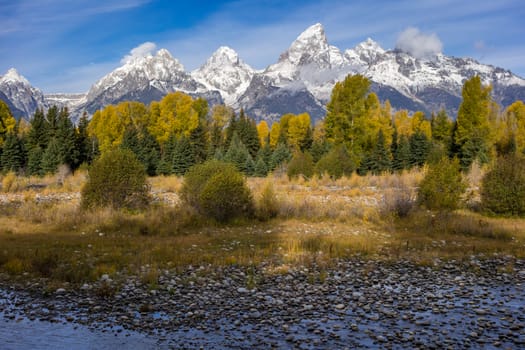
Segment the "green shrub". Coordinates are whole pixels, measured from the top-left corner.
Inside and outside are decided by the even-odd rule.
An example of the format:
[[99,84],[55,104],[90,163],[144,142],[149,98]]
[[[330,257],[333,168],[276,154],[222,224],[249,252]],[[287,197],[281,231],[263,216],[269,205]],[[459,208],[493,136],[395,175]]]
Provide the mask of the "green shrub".
[[125,208],[130,209],[143,209],[148,205],[150,200],[149,193],[149,187],[146,180],[146,172],[142,164],[131,151],[124,149],[115,149],[107,152],[94,162],[88,174],[88,178],[86,183],[82,190],[81,197],[81,204],[82,208],[87,209],[98,207],[111,207],[115,209]]
[[356,168],[355,163],[350,156],[345,146],[343,145],[334,148],[327,153],[317,162],[315,170],[318,175],[322,176],[326,173],[333,179],[338,179],[344,176],[350,176]]
[[294,155],[290,162],[289,162],[287,170],[287,174],[290,179],[297,178],[300,174],[306,178],[311,178],[314,172],[314,165],[312,156],[308,153],[304,153],[298,150]]
[[197,210],[201,215],[212,218],[220,222],[226,222],[232,219],[242,217],[252,217],[254,210],[253,199],[250,191],[246,184],[244,176],[237,170],[233,164],[213,160],[202,164],[197,165],[189,169],[185,177],[181,192],[181,197],[183,201]]
[[466,190],[466,183],[462,176],[459,162],[457,159],[451,160],[445,157],[438,162],[430,166],[427,173],[421,182],[418,194],[418,201],[427,208],[433,210],[440,210],[445,211],[457,209],[461,201],[461,197]]
[[481,193],[482,207],[488,211],[496,214],[522,216],[525,216],[525,158],[521,156],[508,156],[499,158],[492,169],[486,173],[482,180]]

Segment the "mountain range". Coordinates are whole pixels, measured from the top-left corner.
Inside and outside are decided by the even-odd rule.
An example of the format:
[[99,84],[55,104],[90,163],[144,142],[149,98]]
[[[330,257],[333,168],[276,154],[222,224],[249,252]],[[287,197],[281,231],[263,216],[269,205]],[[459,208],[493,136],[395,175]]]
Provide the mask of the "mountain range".
[[322,24],[315,24],[301,33],[288,49],[281,54],[277,62],[262,70],[256,70],[241,60],[236,52],[228,47],[220,47],[200,68],[188,73],[181,63],[165,49],[160,49],[154,54],[128,59],[123,65],[93,84],[87,93],[71,94],[44,94],[32,85],[14,69],[10,69],[5,75],[0,77],[0,99],[6,101],[15,116],[29,119],[38,107],[47,108],[52,105],[68,106],[75,121],[85,110],[91,114],[107,105],[133,99],[145,103],[160,99],[168,92],[181,91],[195,97],[203,97],[212,105],[222,103],[232,106],[236,110],[243,108],[248,115],[258,120],[276,121],[282,114],[309,112],[313,120],[324,117],[333,86],[350,74],[361,74],[369,78],[372,83],[371,89],[378,94],[381,101],[389,100],[394,109],[420,110],[428,113],[445,108],[451,116],[455,116],[460,103],[463,83],[472,76],[479,75],[483,83],[492,85],[493,99],[505,107],[517,100],[525,100],[525,80],[505,69],[479,63],[473,59],[451,57],[440,53],[426,57],[417,57],[397,49],[386,50],[370,38],[351,49],[342,50],[329,44]]

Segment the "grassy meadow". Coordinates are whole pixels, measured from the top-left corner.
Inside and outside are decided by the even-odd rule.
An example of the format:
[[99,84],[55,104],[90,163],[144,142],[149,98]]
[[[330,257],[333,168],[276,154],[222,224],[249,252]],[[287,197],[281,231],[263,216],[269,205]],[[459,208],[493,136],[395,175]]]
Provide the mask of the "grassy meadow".
[[[328,177],[290,180],[286,176],[272,175],[267,178],[249,178],[248,182],[259,210],[273,209],[278,215],[270,220],[241,220],[225,225],[201,218],[179,202],[177,194],[182,184],[182,179],[174,176],[149,178],[153,203],[145,212],[105,210],[83,211],[79,208],[80,190],[87,176],[81,171],[42,178],[17,177],[9,174],[1,177],[0,206],[0,275],[9,280],[24,281],[41,278],[52,286],[67,284],[78,285],[95,281],[106,273],[116,280],[128,274],[140,275],[144,282],[154,284],[161,269],[176,269],[182,271],[188,266],[224,266],[234,264],[249,267],[263,265],[277,273],[296,266],[329,266],[339,259],[355,258],[395,261],[402,259],[431,266],[450,260],[469,260],[473,254],[484,258],[499,254],[525,257],[525,219],[488,217],[477,212],[479,198],[478,191],[482,170],[474,169],[468,176],[470,186],[464,208],[453,212],[435,213],[419,208],[416,203],[417,187],[424,175],[424,169],[401,173],[361,177],[356,175],[334,181]],[[269,189],[274,194],[270,200],[263,198]]]

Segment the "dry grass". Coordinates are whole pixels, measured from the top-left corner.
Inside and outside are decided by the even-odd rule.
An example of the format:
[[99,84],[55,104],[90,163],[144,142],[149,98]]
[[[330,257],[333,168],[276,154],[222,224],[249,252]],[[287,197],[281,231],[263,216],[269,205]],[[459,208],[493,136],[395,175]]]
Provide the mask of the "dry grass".
[[[435,214],[412,207],[406,214],[400,215],[400,207],[412,201],[424,171],[415,170],[409,172],[366,177],[353,176],[334,181],[326,177],[290,181],[284,176],[247,180],[259,205],[276,206],[278,217],[263,223],[254,221],[222,226],[197,217],[188,209],[177,204],[156,204],[144,212],[126,212],[103,209],[92,212],[79,211],[77,198],[67,201],[38,202],[37,197],[47,193],[68,193],[80,190],[86,173],[80,172],[65,177],[59,185],[56,177],[22,179],[14,178],[24,189],[9,193],[17,199],[0,205],[0,270],[15,276],[28,272],[30,276],[46,277],[55,282],[81,283],[98,279],[103,274],[118,276],[118,271],[140,275],[144,283],[154,286],[161,268],[183,269],[189,265],[236,265],[252,266],[263,262],[274,271],[283,271],[294,265],[328,265],[337,260],[358,256],[370,259],[408,259],[424,264],[432,264],[438,259],[469,259],[472,254],[509,254],[519,257],[525,257],[525,219],[488,218],[469,211],[461,211],[445,214]],[[153,191],[176,194],[182,183],[181,177],[154,177],[150,181]],[[263,195],[270,185],[277,196],[267,203],[262,203]],[[27,188],[35,179],[45,184],[45,188]]]

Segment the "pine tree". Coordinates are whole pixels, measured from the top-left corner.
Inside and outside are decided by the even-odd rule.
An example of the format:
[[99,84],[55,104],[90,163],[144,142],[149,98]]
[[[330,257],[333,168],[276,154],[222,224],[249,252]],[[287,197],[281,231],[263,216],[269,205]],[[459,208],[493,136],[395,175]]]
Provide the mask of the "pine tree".
[[41,163],[41,167],[44,174],[53,174],[57,171],[58,167],[61,163],[60,158],[60,154],[61,150],[57,138],[53,137],[50,141],[46,149],[43,154]]
[[257,160],[255,163],[254,169],[254,173],[253,175],[257,177],[263,177],[267,176],[268,172],[268,168],[267,165],[261,156],[260,155],[257,159]]
[[88,117],[87,112],[84,112],[79,120],[77,128],[76,139],[75,143],[78,154],[78,161],[74,168],[76,168],[82,164],[82,163],[86,163],[90,164],[94,159],[93,154],[91,151],[92,146],[91,142],[91,138],[89,137],[88,130],[89,121]]
[[49,138],[48,126],[44,113],[43,109],[37,109],[33,117],[30,122],[30,128],[26,140],[27,148],[30,150],[35,147],[39,147],[44,150],[47,146]]
[[430,149],[430,142],[427,137],[423,132],[416,132],[410,136],[409,140],[410,148],[410,166],[422,166],[426,162]]
[[393,155],[393,170],[400,171],[407,169],[409,169],[411,165],[410,161],[411,155],[410,143],[405,135],[401,135],[397,146],[394,154]]
[[173,172],[178,175],[184,175],[191,166],[195,164],[195,161],[188,138],[183,135],[178,141],[174,150],[173,155]]
[[262,147],[261,147],[257,155],[256,159],[257,159],[261,158],[264,163],[266,163],[265,164],[267,168],[270,163],[270,161],[273,153],[269,143],[267,143]]
[[51,140],[55,135],[58,125],[59,111],[57,106],[55,105],[54,105],[48,109],[46,116],[46,124],[47,136],[48,140]]
[[153,176],[157,174],[157,168],[159,164],[160,158],[160,148],[156,140],[152,134],[150,134],[146,128],[143,128],[140,133],[140,146],[138,152],[137,157],[145,167],[146,171],[149,176]]
[[242,142],[236,132],[235,132],[232,138],[229,148],[224,157],[225,161],[232,163],[236,166],[238,170],[246,173],[247,170],[246,167],[248,163],[248,159],[252,157],[251,156],[245,145]]
[[190,132],[189,140],[195,163],[201,163],[205,161],[207,157],[208,153],[208,144],[206,132],[205,127],[201,121],[197,127]]
[[16,134],[15,130],[7,133],[3,144],[1,158],[2,169],[7,172],[7,171],[11,171],[18,172],[23,168],[25,162],[25,158],[23,145],[21,141]]
[[270,160],[270,169],[273,170],[290,160],[292,155],[289,149],[285,144],[281,143],[279,143],[274,151]]
[[378,175],[386,171],[391,171],[391,157],[385,143],[385,139],[382,130],[380,130],[377,136],[377,140],[372,151],[370,158],[369,165],[369,169],[374,175]]
[[44,175],[44,173],[42,167],[43,150],[39,147],[41,146],[37,146],[30,149],[28,155],[28,159],[27,170],[29,175],[33,175],[40,176]]
[[63,108],[60,112],[58,118],[55,136],[59,145],[60,150],[59,155],[59,163],[68,165],[70,169],[75,169],[75,168],[79,161],[79,157],[80,153],[76,146],[77,137],[74,125],[71,121],[69,115],[67,108]]
[[159,163],[157,169],[157,174],[168,175],[173,174],[173,160],[175,149],[177,146],[177,139],[174,133],[171,133],[167,141],[164,145]]

